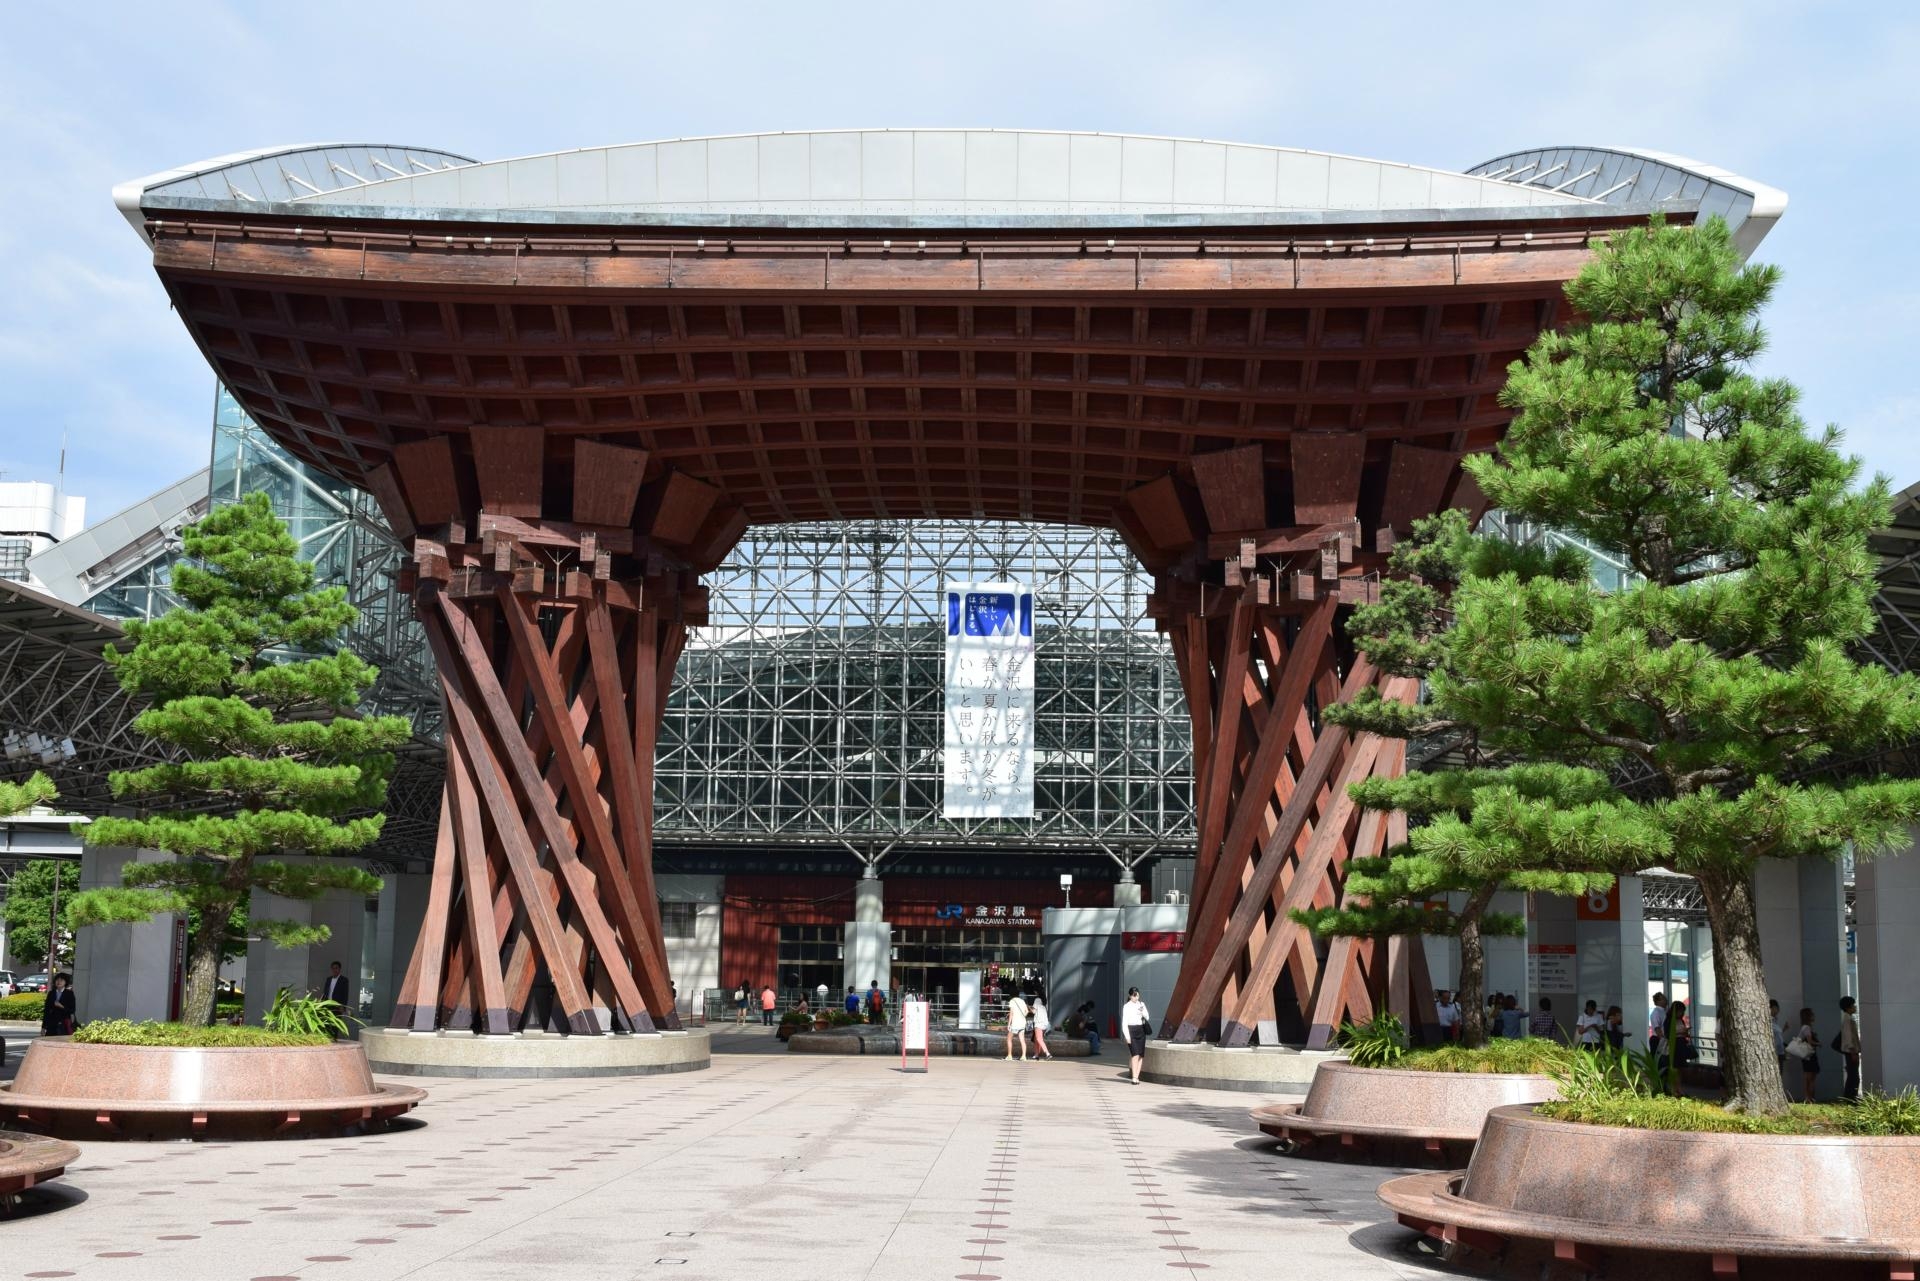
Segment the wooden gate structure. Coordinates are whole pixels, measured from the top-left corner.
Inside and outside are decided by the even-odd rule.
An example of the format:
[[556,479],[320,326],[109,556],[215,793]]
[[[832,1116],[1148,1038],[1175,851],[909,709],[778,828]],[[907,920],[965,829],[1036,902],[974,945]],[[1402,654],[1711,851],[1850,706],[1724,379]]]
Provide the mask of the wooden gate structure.
[[705,621],[701,579],[753,524],[844,518],[993,518],[1117,527],[1156,581],[1148,610],[1171,644],[1192,716],[1199,839],[1187,951],[1163,1032],[1242,1045],[1264,1024],[1315,1044],[1383,996],[1401,1011],[1422,1008],[1420,946],[1343,941],[1320,947],[1286,916],[1290,907],[1338,902],[1345,863],[1399,837],[1400,821],[1353,812],[1346,785],[1403,768],[1402,745],[1323,726],[1317,709],[1378,680],[1344,637],[1344,612],[1374,595],[1390,541],[1424,513],[1478,502],[1457,461],[1496,443],[1510,415],[1497,399],[1508,366],[1543,328],[1565,320],[1562,287],[1624,213],[1601,205],[1419,221],[1382,213],[1337,227],[1212,226],[969,230],[515,223],[510,212],[455,221],[231,202],[145,211],[144,230],[170,300],[220,378],[261,425],[296,456],[375,494],[412,558],[407,582],[434,649],[447,708],[447,779],[428,914],[393,1017],[396,1027],[518,1029],[538,971],[552,976],[558,1015],[574,1033],[675,1026],[651,867],[653,739],[687,628]]

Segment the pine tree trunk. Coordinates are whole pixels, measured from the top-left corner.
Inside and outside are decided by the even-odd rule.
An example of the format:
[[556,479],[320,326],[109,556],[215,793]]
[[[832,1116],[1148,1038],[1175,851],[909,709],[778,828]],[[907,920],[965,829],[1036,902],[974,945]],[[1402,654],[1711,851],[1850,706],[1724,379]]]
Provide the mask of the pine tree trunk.
[[202,906],[200,919],[201,927],[189,941],[181,1014],[182,1021],[191,1026],[205,1026],[213,1021],[222,948],[233,910]]
[[1713,937],[1720,1060],[1726,1081],[1728,1109],[1761,1115],[1785,1113],[1788,1103],[1773,1042],[1751,874],[1700,873],[1697,877],[1707,907]]
[[1468,1048],[1482,1047],[1488,1039],[1485,1015],[1485,972],[1484,949],[1481,931],[1481,919],[1497,889],[1497,884],[1488,883],[1473,890],[1458,916],[1461,965],[1455,997],[1461,1007],[1461,1043]]

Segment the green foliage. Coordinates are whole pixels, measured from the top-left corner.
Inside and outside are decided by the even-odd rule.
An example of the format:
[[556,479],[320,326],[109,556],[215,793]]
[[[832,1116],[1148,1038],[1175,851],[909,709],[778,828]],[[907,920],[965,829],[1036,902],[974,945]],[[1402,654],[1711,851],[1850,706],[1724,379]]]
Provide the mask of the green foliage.
[[215,1047],[292,1047],[330,1044],[332,1038],[322,1034],[276,1031],[266,1028],[218,1024],[206,1026],[161,1022],[138,1022],[121,1019],[97,1021],[83,1025],[72,1036],[75,1043],[136,1046],[202,1048]]
[[1624,1097],[1646,1097],[1663,1092],[1663,1068],[1658,1058],[1642,1059],[1605,1047],[1596,1052],[1576,1051],[1550,1074],[1555,1077],[1561,1098],[1576,1103],[1596,1103]]
[[[275,854],[344,855],[365,847],[383,830],[382,805],[396,747],[407,740],[410,726],[400,717],[354,717],[352,709],[377,672],[351,652],[329,648],[355,615],[341,588],[315,589],[313,571],[264,494],[256,494],[214,512],[185,532],[185,557],[172,568],[172,586],[185,605],[158,618],[127,623],[130,651],[106,650],[122,688],[150,703],[134,721],[135,730],[180,750],[180,760],[111,776],[115,797],[136,810],[136,817],[96,818],[87,836],[97,844],[167,851],[174,859],[126,864],[122,887],[84,891],[74,902],[76,924],[139,921],[160,913],[188,913],[193,924],[188,1004],[195,1017],[210,1013],[216,966],[240,946],[233,920],[256,890],[302,901],[335,889],[363,895],[378,892],[379,878],[340,863],[291,864]],[[269,920],[248,922],[251,932],[285,947],[325,940],[326,927]]]
[[815,1016],[810,1012],[803,1012],[796,1010],[789,1010],[780,1015],[779,1026],[797,1028],[803,1027],[811,1028]]
[[1910,1085],[1892,1095],[1872,1090],[1865,1092],[1850,1109],[1849,1133],[1862,1135],[1891,1136],[1920,1135],[1920,1092]]
[[43,1014],[46,993],[25,992],[0,998],[0,1020],[29,1020],[37,1022]]
[[1538,1114],[1555,1120],[1649,1130],[1744,1134],[1799,1135],[1920,1136],[1920,1103],[1910,1088],[1896,1096],[1864,1095],[1858,1104],[1794,1104],[1782,1113],[1735,1112],[1713,1102],[1689,1097],[1621,1093],[1580,1100],[1562,1100],[1536,1105]]
[[52,782],[43,774],[36,772],[21,783],[0,781],[0,817],[18,814],[37,805],[47,804],[57,797],[57,791]]
[[28,971],[48,967],[47,949],[54,910],[53,897],[57,883],[59,899],[59,955],[55,965],[70,970],[73,960],[72,931],[74,927],[73,902],[78,892],[79,869],[76,863],[58,860],[33,860],[22,865],[8,883],[5,901],[0,901],[0,919],[5,922],[9,951],[19,966]]
[[332,1039],[349,1035],[348,1023],[338,1007],[310,992],[296,995],[289,987],[281,987],[263,1019],[263,1026],[270,1032]]
[[1398,1067],[1407,1054],[1409,1040],[1406,1028],[1398,1017],[1389,1012],[1381,1011],[1364,1024],[1344,1023],[1339,1032],[1339,1044],[1346,1050],[1350,1062],[1359,1067],[1370,1068]]
[[[1709,905],[1720,984],[1722,1057],[1735,1107],[1776,1114],[1786,1107],[1767,1027],[1750,877],[1759,858],[1874,854],[1901,843],[1920,814],[1920,779],[1811,776],[1839,752],[1864,756],[1920,735],[1920,679],[1852,661],[1847,650],[1873,627],[1874,560],[1867,538],[1890,517],[1885,480],[1854,487],[1860,465],[1837,450],[1837,431],[1809,432],[1791,384],[1749,372],[1764,343],[1757,315],[1778,281],[1775,268],[1740,264],[1723,221],[1679,228],[1660,221],[1614,235],[1566,290],[1581,324],[1542,335],[1510,373],[1501,397],[1517,414],[1499,449],[1463,463],[1495,508],[1621,555],[1636,577],[1617,592],[1599,590],[1574,555],[1500,548],[1449,516],[1422,523],[1395,569],[1422,577],[1383,590],[1380,606],[1355,613],[1356,640],[1388,668],[1425,675],[1429,702],[1415,712],[1387,712],[1378,700],[1328,712],[1341,724],[1451,736],[1467,758],[1467,769],[1366,786],[1363,803],[1425,814],[1398,856],[1430,860],[1422,881],[1446,874],[1536,888],[1661,865],[1696,876]],[[1630,795],[1606,786],[1621,766],[1643,780]]]
[[1428,1049],[1413,1050],[1393,1066],[1403,1069],[1444,1073],[1553,1075],[1566,1069],[1572,1059],[1583,1052],[1546,1038],[1521,1038],[1517,1039],[1494,1039],[1478,1047],[1450,1044]]

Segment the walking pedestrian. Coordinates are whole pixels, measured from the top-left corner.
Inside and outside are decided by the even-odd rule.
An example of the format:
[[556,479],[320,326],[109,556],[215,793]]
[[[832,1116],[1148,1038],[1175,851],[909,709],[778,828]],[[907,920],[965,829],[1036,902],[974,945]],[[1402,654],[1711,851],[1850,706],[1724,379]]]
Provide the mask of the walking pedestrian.
[[736,1026],[744,1026],[746,1022],[749,996],[748,986],[744,978],[737,985],[733,995],[736,1014]]
[[1026,1032],[1030,1013],[1029,1007],[1022,995],[1017,992],[1010,999],[1007,1006],[1006,1061],[1013,1061],[1016,1057],[1013,1052],[1016,1045],[1019,1049],[1018,1059],[1025,1061],[1027,1054]]
[[1127,1001],[1123,1009],[1120,1026],[1122,1038],[1127,1042],[1130,1058],[1131,1083],[1139,1085],[1151,1022],[1150,1015],[1137,987],[1129,987]]
[[1450,991],[1442,989],[1435,994],[1435,1005],[1436,1019],[1443,1040],[1451,1042],[1459,1039],[1462,1021],[1461,1007]]
[[1579,1044],[1584,1049],[1596,1051],[1601,1047],[1603,1031],[1606,1025],[1606,1019],[1598,1011],[1596,1001],[1590,999],[1585,1002],[1583,1011],[1577,1019],[1576,1030]]
[[1856,1004],[1852,996],[1840,998],[1841,1026],[1833,1044],[1842,1056],[1845,1064],[1843,1098],[1850,1102],[1858,1102],[1860,1090],[1861,1039],[1855,1012]]
[[41,1022],[42,1034],[48,1036],[60,1036],[69,1035],[75,1030],[77,1006],[69,975],[56,973],[51,980],[44,1003]]
[[760,1003],[763,1026],[774,1026],[775,1020],[774,1016],[777,998],[773,985],[769,984],[764,986],[760,994]]
[[1801,1062],[1803,1077],[1803,1103],[1815,1103],[1817,1081],[1820,1071],[1817,1049],[1819,1043],[1814,1024],[1814,1011],[1809,1007],[1803,1007],[1799,1014],[1801,1025],[1797,1037],[1806,1043],[1808,1050]]
[[1658,1054],[1665,1034],[1669,1000],[1665,992],[1654,993],[1648,1017],[1648,1042],[1651,1050]]
[[1030,1005],[1034,1050],[1038,1057],[1051,1061],[1053,1057],[1046,1045],[1045,1034],[1051,1029],[1050,1018],[1043,996],[1036,994]]

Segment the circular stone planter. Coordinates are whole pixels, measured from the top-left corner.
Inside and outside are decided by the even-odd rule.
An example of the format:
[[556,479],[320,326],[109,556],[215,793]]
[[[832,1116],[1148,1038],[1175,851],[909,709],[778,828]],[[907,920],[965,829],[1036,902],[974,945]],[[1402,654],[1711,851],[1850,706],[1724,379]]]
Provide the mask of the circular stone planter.
[[16,1194],[64,1174],[66,1166],[79,1157],[79,1149],[70,1143],[31,1134],[0,1130],[0,1209],[5,1209]]
[[1920,1138],[1749,1135],[1639,1130],[1553,1121],[1536,1115],[1531,1107],[1511,1106],[1491,1111],[1467,1172],[1409,1175],[1384,1183],[1378,1195],[1401,1223],[1451,1245],[1496,1255],[1552,1257],[1623,1276],[1768,1276],[1784,1260],[1824,1260],[1821,1278],[1912,1276],[1911,1261],[1920,1260],[1920,1216],[1914,1207],[1920,1182]]
[[366,1056],[356,1042],[287,1047],[149,1047],[74,1043],[69,1037],[41,1037],[30,1045],[11,1086],[0,1087],[0,1120],[34,1132],[93,1138],[274,1138],[379,1128],[421,1102],[426,1092],[413,1087],[380,1085],[373,1081]]
[[[1142,1068],[1142,1080],[1156,1084],[1258,1093],[1299,1094],[1305,1092],[1320,1066],[1335,1056],[1330,1052],[1302,1051],[1283,1046],[1235,1048],[1223,1048],[1203,1043],[1182,1044],[1149,1039]],[[1126,1042],[1116,1040],[1122,1060],[1126,1058]]]
[[1332,1141],[1345,1153],[1369,1152],[1395,1161],[1412,1147],[1435,1159],[1465,1158],[1474,1146],[1489,1112],[1500,1106],[1535,1103],[1559,1097],[1557,1085],[1549,1076],[1527,1074],[1449,1073],[1361,1067],[1342,1061],[1320,1063],[1304,1103],[1256,1108],[1251,1115],[1264,1132],[1300,1148]]
[[533,1032],[504,1036],[488,1036],[467,1032],[412,1033],[397,1029],[365,1028],[359,1038],[373,1070],[385,1074],[474,1078],[537,1078],[631,1076],[704,1070],[710,1066],[709,1033],[701,1029],[643,1034],[562,1035]]

